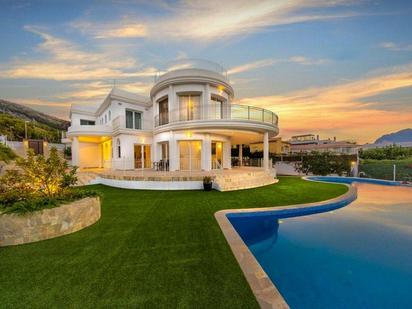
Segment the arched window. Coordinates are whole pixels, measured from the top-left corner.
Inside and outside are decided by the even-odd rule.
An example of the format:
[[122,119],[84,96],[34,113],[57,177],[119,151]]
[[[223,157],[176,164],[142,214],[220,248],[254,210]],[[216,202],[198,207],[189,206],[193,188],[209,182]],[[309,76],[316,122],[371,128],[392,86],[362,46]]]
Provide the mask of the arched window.
[[109,121],[111,121],[111,111],[109,109],[108,116],[109,114],[108,118],[109,116]]
[[117,139],[117,154],[118,158],[121,158],[121,150],[120,139]]
[[107,114],[105,114],[105,124],[107,124]]

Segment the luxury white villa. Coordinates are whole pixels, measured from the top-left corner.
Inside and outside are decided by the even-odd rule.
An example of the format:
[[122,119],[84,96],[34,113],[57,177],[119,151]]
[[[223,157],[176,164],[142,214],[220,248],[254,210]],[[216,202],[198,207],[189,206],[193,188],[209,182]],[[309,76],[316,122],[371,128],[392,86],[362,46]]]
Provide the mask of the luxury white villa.
[[[200,172],[213,175],[218,170],[229,175],[233,166],[253,165],[259,171],[273,172],[269,157],[269,138],[278,135],[278,116],[271,111],[256,107],[233,104],[234,91],[223,68],[217,65],[197,61],[167,71],[157,75],[149,96],[145,97],[114,88],[97,109],[90,109],[83,106],[72,105],[70,113],[71,125],[68,130],[66,142],[72,143],[72,164],[78,166],[81,170],[90,169],[100,169],[106,171],[128,171],[128,176],[133,175],[133,171],[145,171],[147,175],[156,175],[157,170],[170,175],[182,175],[186,172]],[[255,164],[245,163],[242,157],[242,145],[263,141],[264,148],[262,160]],[[237,158],[232,158],[231,151],[233,145],[240,145]]]

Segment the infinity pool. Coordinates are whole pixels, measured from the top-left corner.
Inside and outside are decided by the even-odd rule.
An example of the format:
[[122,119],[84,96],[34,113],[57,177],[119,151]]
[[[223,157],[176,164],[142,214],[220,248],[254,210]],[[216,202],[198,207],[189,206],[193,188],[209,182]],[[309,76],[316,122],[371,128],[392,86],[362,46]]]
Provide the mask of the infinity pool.
[[228,217],[235,228],[291,308],[412,308],[412,188],[358,183],[358,199],[343,208],[318,214],[288,218],[283,218],[272,214],[268,216]]

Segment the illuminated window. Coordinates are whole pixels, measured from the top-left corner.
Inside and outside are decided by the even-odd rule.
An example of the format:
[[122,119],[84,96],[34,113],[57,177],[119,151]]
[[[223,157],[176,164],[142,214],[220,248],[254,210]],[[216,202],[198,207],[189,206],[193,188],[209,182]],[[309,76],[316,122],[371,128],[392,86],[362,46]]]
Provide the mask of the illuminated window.
[[200,107],[199,109],[200,101],[200,96],[198,95],[180,95],[179,98],[180,119],[181,121],[190,120],[196,120],[200,118]]

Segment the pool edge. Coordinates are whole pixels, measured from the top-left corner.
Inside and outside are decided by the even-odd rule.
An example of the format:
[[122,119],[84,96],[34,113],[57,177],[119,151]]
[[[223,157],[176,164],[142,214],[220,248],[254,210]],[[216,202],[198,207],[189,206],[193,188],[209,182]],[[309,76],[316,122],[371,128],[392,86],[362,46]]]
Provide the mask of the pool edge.
[[282,210],[311,208],[316,207],[324,208],[326,206],[347,201],[351,202],[357,198],[357,189],[355,185],[343,184],[348,187],[348,191],[342,195],[335,198],[319,202],[281,206],[260,208],[234,209],[221,210],[215,213],[215,217],[245,277],[261,308],[267,309],[284,308],[289,308],[289,306],[275,285],[263,269],[228,219],[227,215],[231,213],[268,212],[274,212]]

